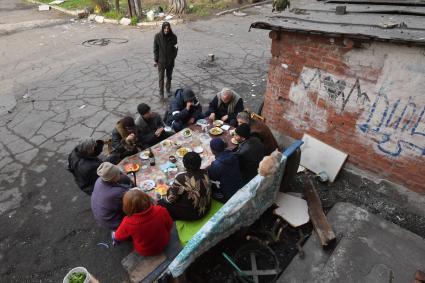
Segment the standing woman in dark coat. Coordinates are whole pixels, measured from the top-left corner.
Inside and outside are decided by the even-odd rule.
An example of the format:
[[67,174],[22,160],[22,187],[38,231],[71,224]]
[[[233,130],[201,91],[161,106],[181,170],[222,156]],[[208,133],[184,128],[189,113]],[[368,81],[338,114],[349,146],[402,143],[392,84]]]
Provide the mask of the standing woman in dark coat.
[[169,22],[164,22],[162,25],[161,31],[155,35],[153,48],[154,54],[155,67],[158,66],[159,84],[159,93],[161,98],[165,97],[164,96],[164,74],[166,74],[166,86],[167,96],[171,96],[171,86],[172,74],[174,66],[175,59],[177,55],[178,48],[177,47],[177,36],[172,32],[171,27]]
[[98,157],[102,151],[104,143],[102,140],[95,140],[91,138],[83,140],[80,144],[75,147],[68,157],[68,169],[73,175],[76,183],[84,193],[91,195],[93,190],[94,185],[98,177],[96,170],[103,161],[98,158]]

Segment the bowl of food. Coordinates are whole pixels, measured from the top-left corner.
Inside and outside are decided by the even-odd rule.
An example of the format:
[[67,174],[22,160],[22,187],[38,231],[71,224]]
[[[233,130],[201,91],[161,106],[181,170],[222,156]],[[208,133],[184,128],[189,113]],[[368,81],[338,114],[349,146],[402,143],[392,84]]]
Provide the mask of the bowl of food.
[[239,143],[234,136],[233,138],[232,136],[231,143],[236,145],[240,144]]
[[181,158],[185,157],[183,156],[185,155],[191,150],[185,147],[182,147],[180,148],[176,151],[176,155]]
[[135,172],[139,171],[140,167],[140,165],[135,163],[129,163],[124,165],[124,168],[127,173]]
[[143,151],[142,151],[139,156],[142,160],[146,160],[149,159],[149,151],[147,150]]
[[87,269],[83,267],[78,267],[71,269],[64,278],[63,281],[63,283],[89,283],[91,280],[91,276]]
[[208,125],[208,121],[205,119],[198,119],[196,122],[197,125],[202,126]]
[[217,136],[223,133],[223,130],[221,128],[217,127],[214,127],[210,129],[209,132],[211,135],[216,136]]
[[173,144],[172,143],[171,141],[167,139],[167,140],[162,141],[161,144],[163,147],[169,147]]
[[216,127],[220,127],[225,123],[221,120],[214,120],[213,123],[214,126]]
[[192,131],[189,129],[187,128],[183,130],[182,133],[183,137],[187,138],[191,136],[192,136]]

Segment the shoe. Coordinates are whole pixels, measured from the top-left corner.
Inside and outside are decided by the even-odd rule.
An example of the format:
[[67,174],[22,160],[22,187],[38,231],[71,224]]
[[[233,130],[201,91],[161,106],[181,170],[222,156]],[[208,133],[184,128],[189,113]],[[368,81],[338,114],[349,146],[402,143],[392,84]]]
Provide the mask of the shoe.
[[172,95],[170,91],[167,91],[166,93],[167,97],[171,97]]

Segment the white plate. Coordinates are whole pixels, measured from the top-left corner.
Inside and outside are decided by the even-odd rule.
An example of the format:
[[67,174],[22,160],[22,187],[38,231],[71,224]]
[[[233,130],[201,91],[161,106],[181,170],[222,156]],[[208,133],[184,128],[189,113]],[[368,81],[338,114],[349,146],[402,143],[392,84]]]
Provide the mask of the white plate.
[[196,124],[200,126],[207,125],[208,125],[208,124],[207,120],[203,119],[200,119],[196,121]]
[[142,152],[141,152],[139,156],[142,160],[146,160],[149,159],[149,151],[144,151]]
[[213,125],[216,127],[220,127],[225,123],[221,120],[215,120],[214,122],[213,120]]
[[202,146],[197,146],[193,148],[193,150],[194,152],[199,154],[203,152],[204,150]]
[[187,129],[183,129],[182,132],[183,137],[187,138],[191,136],[192,136],[192,131],[190,129],[186,128]]
[[154,189],[155,187],[155,181],[151,180],[144,180],[146,181],[142,181],[138,186],[142,191],[149,191]]

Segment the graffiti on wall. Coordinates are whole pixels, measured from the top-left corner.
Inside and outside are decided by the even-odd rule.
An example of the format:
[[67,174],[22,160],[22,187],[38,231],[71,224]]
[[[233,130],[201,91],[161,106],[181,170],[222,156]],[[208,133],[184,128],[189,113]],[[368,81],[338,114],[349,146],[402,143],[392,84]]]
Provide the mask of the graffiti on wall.
[[[317,69],[304,68],[302,72],[298,83],[292,85],[289,95],[290,99],[295,103],[295,107],[284,114],[298,119],[292,119],[297,127],[306,129],[312,126],[318,131],[326,132],[328,127],[327,120],[327,111],[329,107],[338,110],[337,114],[344,116],[344,112],[363,113],[357,122],[360,136],[373,143],[376,150],[382,154],[394,157],[400,156],[406,150],[421,155],[425,155],[425,108],[423,104],[424,98],[420,96],[416,97],[405,97],[391,98],[381,89],[376,93],[377,86],[367,82],[363,82],[358,78],[342,78],[329,74]],[[308,95],[313,92],[316,96]]]

